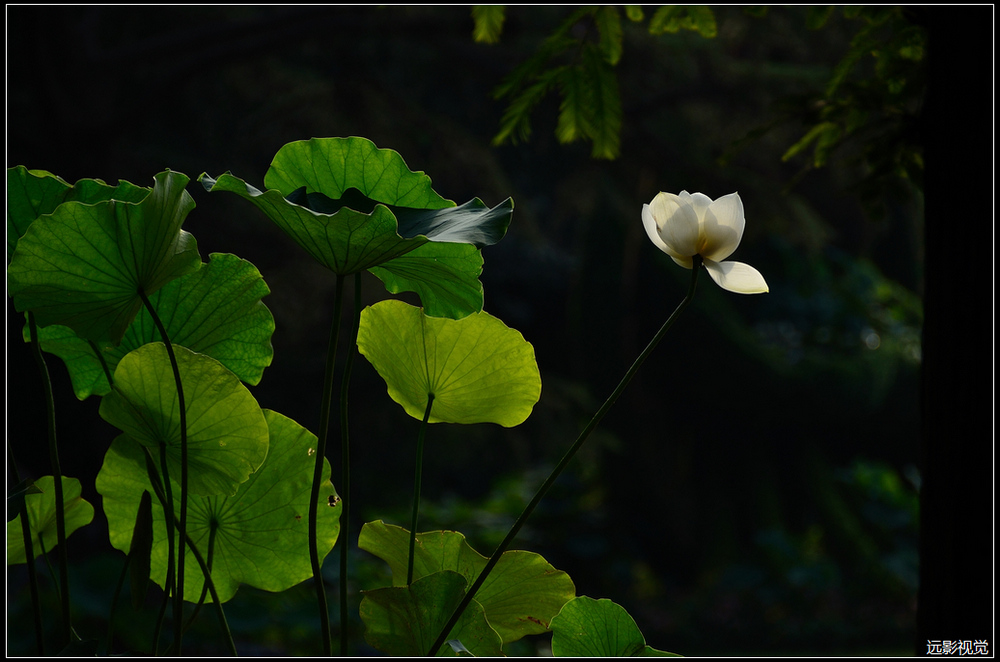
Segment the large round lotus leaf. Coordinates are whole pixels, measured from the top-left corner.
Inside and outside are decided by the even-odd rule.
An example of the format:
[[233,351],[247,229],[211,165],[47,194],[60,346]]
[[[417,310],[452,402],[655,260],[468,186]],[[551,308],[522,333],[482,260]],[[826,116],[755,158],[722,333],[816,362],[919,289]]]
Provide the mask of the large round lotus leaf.
[[[537,553],[512,549],[504,553],[476,594],[475,601],[481,605],[491,626],[506,644],[528,635],[545,633],[549,623],[567,601],[575,597],[575,586],[567,573],[556,569]],[[454,531],[436,531],[416,534],[413,576],[415,580],[445,570],[458,572],[472,585],[489,560],[473,549],[462,534]],[[386,561],[391,568],[394,586],[405,586],[408,571],[409,533],[406,529],[377,521],[364,524],[359,537],[359,547]]]
[[422,420],[430,394],[434,397],[429,422],[475,423],[492,422],[508,427],[520,424],[527,418],[540,395],[541,383],[533,348],[518,331],[511,329],[484,311],[459,320],[429,317],[420,309],[399,301],[386,300],[364,309],[361,314],[357,346],[387,383],[389,395],[413,417]]
[[[187,532],[204,559],[211,559],[212,575],[220,601],[229,601],[241,583],[269,591],[282,591],[312,576],[308,547],[308,511],[317,440],[315,436],[286,416],[264,409],[270,438],[270,451],[263,465],[231,496],[192,497],[189,503]],[[111,445],[97,479],[97,489],[102,495],[112,546],[125,552],[129,550],[137,510],[144,491],[154,491],[147,475],[143,449],[122,434]],[[317,550],[321,559],[329,553],[338,539],[341,502],[330,481],[330,465],[325,460],[319,497]],[[151,564],[151,578],[163,587],[166,574],[168,549],[162,505],[154,498],[152,507],[154,539]],[[204,580],[191,551],[187,554],[184,596],[194,602],[200,595]],[[175,482],[172,490],[175,512],[180,508],[179,487]],[[213,527],[215,532],[213,545],[209,544]]]
[[[57,543],[55,488],[53,476],[43,476],[34,482],[39,491],[25,494],[24,499],[28,514],[28,519],[33,538],[32,543],[33,558],[52,550]],[[81,497],[81,484],[78,479],[63,477],[63,496],[65,519],[65,533],[67,537],[75,531],[91,522],[94,514],[93,506]],[[7,522],[7,564],[12,565],[27,562],[20,513],[12,520]]]
[[378,148],[366,138],[319,138],[289,143],[278,151],[265,177],[265,192],[228,173],[214,179],[204,174],[198,179],[208,191],[231,191],[255,205],[317,261],[341,276],[369,269],[384,282],[389,292],[413,291],[419,295],[428,315],[458,318],[483,310],[483,293],[479,279],[483,260],[477,249],[496,243],[505,235],[514,205],[510,198],[491,209],[477,198],[459,206],[432,191],[430,178],[422,172],[411,172],[399,154],[392,150]]
[[167,171],[154,177],[154,188],[138,203],[112,199],[92,204],[76,201],[63,202],[51,213],[33,220],[18,241],[8,268],[8,290],[17,310],[33,312],[39,326],[61,324],[69,327],[85,339],[117,344],[142,304],[139,291],[151,295],[172,279],[198,269],[201,263],[194,238],[179,228],[195,203],[185,189],[188,179],[184,174]]
[[[423,577],[409,586],[382,588],[365,592],[360,608],[360,616],[365,625],[365,638],[368,643],[382,652],[394,657],[414,657],[426,655],[464,596],[467,583],[463,575],[450,571],[442,571]],[[503,655],[500,636],[491,628],[480,605],[473,599],[449,634],[448,639],[459,641],[464,648],[475,656],[499,657]],[[436,655],[441,656],[456,656],[454,648],[443,645]]]
[[150,189],[136,186],[122,180],[117,186],[111,186],[100,180],[90,179],[81,180],[72,186],[54,174],[43,170],[29,170],[22,165],[7,170],[7,219],[8,263],[20,238],[35,219],[44,214],[51,214],[62,202],[75,201],[91,204],[112,199],[138,203],[148,195]]
[[352,187],[377,202],[411,208],[434,209],[454,206],[454,202],[445,199],[432,190],[430,177],[424,173],[411,171],[399,153],[390,149],[380,149],[370,140],[361,137],[331,138],[315,138],[286,144],[276,154],[265,176],[265,187],[280,191],[284,197],[305,186],[307,193],[321,193],[330,198],[339,198]]
[[[252,264],[233,255],[215,253],[210,256],[210,261],[197,271],[173,280],[149,298],[163,323],[172,342],[216,359],[246,383],[257,384],[274,356],[271,341],[274,329],[274,318],[260,299],[270,293],[258,270]],[[137,348],[161,338],[148,311],[143,307],[127,330],[120,345],[96,345],[102,356],[95,354],[95,347],[67,327],[54,325],[37,330],[42,349],[60,357],[66,365],[77,397],[82,400],[92,394],[106,395],[111,389],[101,361],[113,372],[124,355]],[[24,331],[25,341],[29,340],[27,325]]]
[[[190,493],[199,495],[234,494],[241,483],[260,466],[268,452],[268,427],[258,403],[235,375],[214,359],[175,345],[174,347],[185,398]],[[181,476],[181,432],[178,396],[171,364],[163,343],[150,343],[132,351],[120,361],[114,375],[115,388],[102,400],[99,411],[103,418],[123,431],[134,440],[150,448],[158,459],[160,444],[166,444],[169,476],[179,481]]]
[[566,657],[582,657],[675,656],[679,655],[655,649],[647,645],[641,632],[632,617],[619,605],[607,599],[596,600],[585,596],[580,596],[568,602],[552,621],[550,627],[553,633],[551,645],[553,656]]

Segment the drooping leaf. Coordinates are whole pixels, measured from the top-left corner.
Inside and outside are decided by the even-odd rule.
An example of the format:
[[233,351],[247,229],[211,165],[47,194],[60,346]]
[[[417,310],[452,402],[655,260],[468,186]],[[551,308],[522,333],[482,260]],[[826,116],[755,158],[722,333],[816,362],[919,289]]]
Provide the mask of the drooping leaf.
[[417,237],[407,239],[399,236],[395,218],[386,206],[380,205],[370,213],[360,212],[343,206],[330,214],[315,210],[287,199],[283,193],[276,189],[261,191],[227,172],[215,180],[204,175],[199,179],[209,192],[224,191],[235,193],[252,203],[316,260],[335,273],[345,275],[359,272],[413,250],[426,242],[427,238]]
[[[51,551],[57,543],[55,488],[53,476],[43,476],[33,482],[40,492],[25,493],[24,500],[28,514],[28,520],[32,534],[32,551],[35,558],[45,551]],[[92,521],[94,513],[93,506],[81,497],[82,490],[80,480],[64,476],[62,480],[63,484],[63,498],[65,517],[65,533],[66,537]],[[20,515],[7,522],[7,566],[26,562],[24,539],[22,533]]]
[[[208,558],[210,533],[215,530],[212,552],[212,577],[221,602],[229,601],[241,583],[269,591],[281,591],[312,577],[308,546],[308,511],[317,440],[315,436],[287,417],[269,410],[264,410],[270,441],[270,450],[265,461],[232,496],[191,496],[189,504],[187,531],[202,556]],[[143,449],[121,434],[111,445],[97,479],[97,489],[102,495],[112,546],[124,551],[130,546],[135,512],[144,490],[152,490],[145,468]],[[339,536],[341,503],[330,480],[330,465],[325,460],[319,499],[317,548],[321,560],[329,553]],[[161,504],[155,500],[152,508],[154,537],[151,578],[162,587],[165,581],[168,553],[164,512]],[[185,563],[192,569],[185,573],[185,598],[198,600],[204,581],[191,551]],[[179,487],[174,484],[175,513],[180,505]]]
[[595,133],[592,123],[592,104],[593,90],[591,83],[582,66],[573,66],[564,68],[563,73],[559,78],[561,98],[559,113],[557,118],[556,133],[557,140],[564,145],[578,140],[588,138]]
[[[441,571],[421,578],[409,586],[390,587],[366,591],[360,607],[361,618],[365,625],[365,639],[370,645],[391,656],[409,657],[426,655],[464,596],[467,583],[462,575],[449,571]],[[468,651],[477,656],[503,656],[500,637],[490,626],[481,607],[474,599],[466,608],[458,622],[448,635],[448,639],[459,640]],[[455,648],[446,645],[439,649],[437,656],[456,656]]]
[[607,599],[596,600],[585,596],[579,596],[565,604],[551,622],[552,638],[552,655],[560,657],[584,657],[675,656],[679,655],[655,649],[647,645],[642,634],[632,618],[622,607]]
[[[264,180],[269,189],[262,191],[227,173],[215,180],[203,174],[200,180],[208,191],[231,191],[255,205],[316,260],[340,276],[370,269],[394,292],[417,291],[430,315],[459,318],[482,309],[482,287],[478,280],[483,260],[465,245],[481,248],[500,240],[508,227],[514,203],[509,199],[491,209],[477,198],[459,207],[434,192],[425,173],[410,171],[396,151],[380,149],[364,138],[330,138],[290,143],[279,150]],[[428,242],[442,245],[420,251]]]
[[583,67],[592,87],[591,97],[591,119],[592,133],[589,137],[593,140],[592,157],[613,160],[619,156],[622,115],[621,101],[617,78],[612,66],[595,47],[584,48],[583,57]]
[[[473,599],[483,608],[491,627],[500,635],[504,645],[528,635],[544,633],[549,623],[567,601],[575,597],[575,586],[567,574],[554,568],[541,556],[532,552],[512,550],[504,553]],[[489,560],[474,550],[461,533],[450,531],[417,533],[414,554],[414,580],[445,570],[458,572],[472,585]],[[394,586],[405,586],[408,571],[409,531],[377,521],[364,524],[359,537],[359,547],[386,561],[392,570]]]
[[320,213],[332,215],[344,208],[367,214],[373,213],[379,205],[385,206],[397,220],[397,234],[404,239],[423,237],[435,242],[471,244],[479,248],[493,245],[502,239],[508,229],[514,202],[509,198],[490,210],[478,197],[462,205],[431,209],[405,207],[376,201],[353,188],[347,189],[340,198],[333,199],[321,193],[305,193],[304,186],[291,194],[285,199]]
[[474,423],[491,422],[507,427],[518,425],[527,418],[540,395],[541,383],[533,348],[520,333],[484,311],[459,320],[429,317],[420,309],[399,301],[386,300],[362,310],[358,338],[358,347],[387,383],[389,394],[412,417],[422,420],[429,394],[435,397],[428,422]]
[[[185,395],[190,493],[200,495],[233,494],[261,464],[268,453],[268,427],[258,403],[236,376],[214,359],[176,345],[174,349]],[[181,474],[181,444],[180,411],[173,371],[163,343],[149,343],[131,352],[121,359],[114,374],[114,388],[101,402],[99,413],[107,421],[125,432],[132,440],[149,448],[158,459],[160,443],[166,445],[169,475],[179,481]]]
[[154,177],[154,186],[139,203],[113,199],[92,204],[76,201],[63,202],[50,214],[42,215],[28,226],[12,255],[8,269],[8,290],[18,311],[33,311],[40,327],[58,323],[67,326],[86,339],[117,344],[141,305],[140,291],[151,295],[173,279],[198,269],[201,264],[195,239],[179,228],[195,203],[184,189],[189,180],[184,174],[167,171]]
[[[258,270],[252,264],[233,255],[215,253],[201,269],[172,281],[150,297],[150,301],[164,325],[172,342],[216,359],[246,383],[257,384],[274,356],[271,341],[274,329],[273,316],[261,300],[269,291]],[[105,395],[111,388],[101,363],[102,358],[112,373],[123,356],[147,343],[162,339],[149,313],[144,307],[129,327],[118,346],[103,344],[98,346],[102,357],[97,356],[92,346],[66,326],[54,325],[38,330],[42,349],[60,357],[66,365],[77,397],[82,400],[92,394]],[[28,342],[28,330],[25,326],[24,337]]]
[[613,5],[600,6],[594,17],[600,34],[599,47],[605,60],[611,65],[616,65],[622,56],[623,50],[623,31],[618,7]]
[[480,43],[495,43],[499,42],[505,18],[506,7],[502,5],[476,5],[472,7],[473,26],[473,40]]
[[407,254],[373,267],[369,271],[382,281],[388,292],[395,294],[406,292],[414,292],[419,296],[425,312],[428,316],[458,320],[481,311],[484,303],[484,289],[479,279],[483,266],[483,256],[473,245],[429,242]]

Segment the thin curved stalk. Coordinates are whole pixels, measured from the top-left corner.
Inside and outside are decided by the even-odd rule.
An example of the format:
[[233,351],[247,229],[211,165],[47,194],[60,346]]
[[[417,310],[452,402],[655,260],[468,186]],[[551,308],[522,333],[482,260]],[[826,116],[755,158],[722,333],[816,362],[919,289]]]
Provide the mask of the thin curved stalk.
[[434,656],[440,648],[470,602],[529,517],[559,476],[617,400],[642,365],[693,298],[701,265],[701,257],[695,255],[690,286],[687,294],[625,374],[619,384],[583,430],[568,451],[567,451],[517,519],[508,533],[496,549],[481,572],[464,597],[428,652],[429,656]]
[[348,391],[354,360],[360,321],[361,297],[361,272],[355,275],[354,292],[354,315],[352,327],[352,340],[346,360],[341,387],[340,402],[341,426],[341,453],[342,473],[339,494],[341,498],[340,549],[340,623],[341,627],[340,650],[342,656],[348,656],[348,639],[347,634],[349,625],[348,608],[348,571],[350,528],[350,447],[348,417]]
[[[177,561],[176,584],[174,603],[174,654],[180,656],[183,633],[183,603],[186,532],[188,497],[188,447],[185,398],[176,357],[165,327],[144,292],[140,289],[138,293],[158,330],[164,343],[171,364],[178,396],[181,439],[181,488]],[[163,457],[163,470],[166,474],[166,461]]]
[[418,433],[415,468],[414,488],[410,532],[408,559],[407,582],[408,587],[413,583],[415,548],[415,541],[418,518],[422,478],[422,467],[425,435],[434,399],[434,393],[429,393],[424,415]]
[[[35,556],[33,552],[33,537],[30,527],[26,501],[22,498],[19,510],[21,518],[21,526],[24,543],[26,563],[34,620],[37,655],[44,655],[43,621],[41,611],[37,575],[35,564]],[[15,485],[21,485],[21,480],[13,454],[8,443],[8,464],[12,471]]]
[[[193,540],[188,536],[187,540],[188,546],[202,570],[206,586],[213,599],[217,614],[230,651],[233,656],[237,656],[235,644],[212,578],[210,568],[215,531],[213,527],[210,537],[209,548],[209,560],[206,564]],[[170,512],[166,507],[168,497],[165,493],[164,487],[156,471],[154,462],[146,447],[141,447],[145,454],[147,473],[154,491],[166,514]],[[168,566],[168,575],[170,570]]]
[[[160,499],[163,504],[168,547],[168,558],[167,571],[164,583],[164,594],[154,633],[154,647],[153,654],[156,655],[156,646],[158,645],[160,629],[164,618],[168,601],[172,598],[176,599],[176,588],[175,561],[176,557],[175,534],[177,526],[173,505],[172,488],[167,467],[166,444],[161,442],[159,446],[160,463],[163,474],[162,491],[166,495]],[[147,470],[154,485],[159,478],[151,456],[147,451],[146,458]]]
[[95,342],[91,340],[87,340],[92,350],[95,354],[101,365],[109,386],[113,386],[113,376],[103,353]]
[[[317,545],[317,524],[320,486],[328,436],[335,364],[342,314],[343,290],[343,276],[337,273],[334,306],[334,318],[329,339],[321,405],[320,426],[318,432],[318,443],[311,492],[308,530],[310,559],[316,588],[322,637],[323,655],[332,656],[332,640],[327,599]],[[342,638],[347,635],[342,631]],[[342,584],[346,578],[341,577]]]
[[124,586],[125,580],[128,575],[130,564],[132,560],[131,554],[126,556],[120,575],[112,596],[112,600],[109,612],[108,625],[105,646],[105,656],[110,656],[113,645],[114,619],[121,592]]
[[234,640],[212,578],[211,573],[209,568],[192,539],[188,537],[188,546],[200,567],[204,576],[205,582],[212,597],[216,612],[220,622],[220,626],[225,636],[227,645],[232,656],[238,656]]
[[68,575],[68,556],[66,547],[64,490],[56,435],[54,398],[50,378],[38,338],[36,321],[32,312],[28,312],[29,331],[32,349],[43,382],[46,406],[46,411],[48,446],[54,481],[54,494],[56,510],[57,544],[57,551],[60,573],[60,604],[62,620],[62,644],[68,644],[71,640],[71,617]]

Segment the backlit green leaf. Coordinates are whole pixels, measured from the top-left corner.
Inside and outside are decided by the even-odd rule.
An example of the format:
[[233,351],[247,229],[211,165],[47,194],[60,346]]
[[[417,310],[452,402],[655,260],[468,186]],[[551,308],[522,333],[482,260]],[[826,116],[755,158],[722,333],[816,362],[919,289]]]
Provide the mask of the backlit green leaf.
[[[29,492],[24,495],[24,501],[27,508],[29,525],[33,535],[32,550],[35,559],[44,552],[51,551],[57,543],[55,488],[53,476],[44,476],[33,482],[40,492]],[[82,490],[80,480],[63,476],[63,499],[65,511],[65,536],[69,535],[92,521],[94,513],[93,506],[81,497]],[[7,566],[26,562],[24,539],[22,533],[20,515],[7,522]]]
[[413,417],[422,420],[429,394],[435,396],[429,422],[471,423],[493,422],[508,427],[520,424],[527,418],[540,395],[541,383],[533,348],[520,333],[486,312],[477,313],[460,320],[429,317],[420,309],[399,301],[386,300],[362,310],[358,338],[358,347],[387,383],[389,395]]
[[[233,255],[216,253],[200,270],[173,280],[149,298],[162,321],[172,342],[216,359],[246,383],[257,384],[274,356],[270,340],[274,330],[274,318],[260,299],[270,293],[258,270],[252,264]],[[60,357],[66,365],[77,397],[82,400],[92,394],[105,395],[111,388],[101,363],[102,358],[112,373],[121,358],[134,349],[161,339],[149,312],[142,308],[117,347],[106,343],[97,346],[102,357],[97,356],[93,347],[67,327],[55,324],[38,330],[42,349]],[[24,338],[28,341],[28,329],[25,325]]]
[[572,657],[679,656],[672,653],[657,650],[647,645],[642,634],[632,618],[622,607],[607,599],[596,600],[585,596],[579,596],[565,604],[551,623],[553,656]]
[[[212,576],[221,601],[229,601],[241,583],[270,591],[281,591],[312,577],[308,546],[308,512],[317,438],[288,417],[269,410],[264,410],[270,442],[266,460],[232,496],[191,496],[189,504],[187,531],[204,558],[212,557]],[[97,489],[102,495],[112,546],[123,551],[129,549],[136,509],[145,490],[153,491],[146,473],[142,448],[121,434],[111,445],[97,479]],[[330,465],[325,460],[319,499],[317,549],[322,560],[330,551],[339,537],[341,502],[330,481]],[[154,499],[152,508],[154,537],[151,578],[163,587],[166,573],[168,552],[163,505]],[[193,601],[200,595],[204,580],[192,553],[188,552],[184,596]],[[175,513],[180,507],[179,486],[174,484]],[[214,529],[214,544],[208,544]]]
[[[365,592],[359,611],[365,626],[365,639],[373,647],[391,656],[406,657],[426,655],[464,596],[467,583],[462,575],[449,571],[442,571],[421,578],[409,586],[382,588]],[[474,599],[464,611],[458,622],[448,635],[448,639],[460,641],[465,648],[477,656],[503,656],[500,637],[490,626],[481,607]],[[452,646],[441,646],[437,656],[457,656]]]
[[69,327],[85,339],[117,344],[141,306],[140,291],[151,295],[174,278],[197,270],[201,264],[194,238],[179,228],[195,203],[184,189],[189,180],[184,174],[167,171],[155,176],[153,189],[138,203],[112,199],[92,204],[75,201],[63,202],[50,214],[41,216],[29,225],[13,253],[8,270],[8,290],[18,311],[33,311],[39,325],[61,324]]
[[[175,344],[174,349],[185,395],[190,493],[200,495],[233,494],[261,464],[268,452],[268,427],[258,403],[236,376],[214,359]],[[158,459],[160,444],[166,444],[169,474],[179,481],[181,474],[181,444],[180,411],[172,367],[163,343],[150,343],[132,351],[120,361],[114,374],[114,388],[101,402],[99,412],[103,418],[123,431],[133,440],[149,448]]]
[[[214,179],[202,174],[200,180],[207,190],[234,192],[256,206],[317,261],[341,276],[369,269],[385,282],[391,292],[412,291],[419,294],[429,315],[459,318],[482,309],[482,287],[478,280],[483,259],[467,247],[480,248],[500,241],[509,225],[513,207],[510,199],[491,209],[476,198],[460,207],[436,194],[424,172],[411,172],[397,152],[377,148],[364,138],[328,138],[290,143],[279,150],[264,180],[269,189],[261,191],[228,173]],[[422,251],[426,243],[442,244]]]
[[[475,601],[482,606],[491,627],[499,633],[504,644],[517,640],[527,635],[544,633],[549,623],[564,604],[575,596],[575,586],[567,574],[554,568],[540,555],[526,551],[511,550],[504,553],[475,596]],[[414,554],[414,580],[445,570],[458,572],[472,585],[489,560],[474,550],[461,533],[450,531],[417,533]],[[409,531],[377,521],[364,524],[359,539],[358,546],[386,561],[392,570],[394,586],[405,586],[408,567]]]
[[431,187],[431,178],[422,172],[410,170],[400,154],[394,150],[377,148],[371,140],[359,137],[341,138],[315,138],[286,144],[276,154],[264,178],[265,187],[269,190],[277,190],[286,197],[301,187],[306,187],[306,193],[321,193],[330,198],[339,198],[352,187],[377,202],[404,207],[432,209],[454,206],[455,203],[440,196]]

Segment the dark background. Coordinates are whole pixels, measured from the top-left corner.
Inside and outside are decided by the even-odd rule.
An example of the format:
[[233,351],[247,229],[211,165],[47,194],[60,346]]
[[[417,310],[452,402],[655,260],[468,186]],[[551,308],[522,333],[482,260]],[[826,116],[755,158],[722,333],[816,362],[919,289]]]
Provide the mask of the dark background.
[[[990,638],[992,616],[978,604],[992,578],[992,491],[975,486],[992,484],[992,451],[983,426],[990,405],[986,358],[992,227],[989,98],[970,81],[976,67],[993,66],[982,16],[940,8],[910,17],[930,31],[930,90],[919,133],[928,166],[927,194],[898,181],[882,190],[875,206],[857,191],[867,172],[845,161],[802,172],[808,158],[782,162],[781,156],[806,130],[801,122],[785,121],[722,163],[734,143],[824,87],[859,25],[837,15],[821,31],[806,30],[804,8],[773,8],[761,19],[734,7],[715,7],[720,35],[710,41],[690,32],[654,37],[626,20],[625,53],[617,69],[624,111],[621,158],[594,161],[588,144],[559,145],[553,136],[558,99],[552,95],[536,109],[530,141],[492,147],[504,107],[490,92],[570,11],[560,7],[511,7],[499,45],[474,43],[469,7],[105,7],[8,7],[7,163],[51,171],[71,183],[85,177],[147,185],[165,167],[196,177],[230,172],[261,188],[272,155],[285,143],[310,137],[363,136],[402,155],[411,169],[428,172],[438,193],[460,203],[477,196],[491,206],[513,196],[516,211],[506,239],[484,251],[486,309],[523,333],[535,348],[544,387],[532,417],[519,428],[433,426],[428,436],[421,529],[457,528],[487,555],[548,471],[685,292],[688,274],[650,244],[641,227],[640,208],[659,191],[740,192],[747,214],[747,234],[733,258],[759,268],[772,290],[761,297],[730,294],[703,278],[696,298],[517,541],[572,575],[580,595],[610,598],[628,609],[652,646],[685,654],[909,654],[926,639]],[[316,430],[334,279],[258,212],[236,196],[209,195],[196,182],[188,188],[198,205],[185,223],[203,254],[230,251],[256,264],[273,292],[265,301],[275,316],[274,362],[253,392],[260,402]],[[85,497],[97,506],[95,523],[70,538],[77,630],[100,639],[121,555],[110,550],[93,481],[114,431],[97,416],[97,401],[76,402],[63,366],[51,356],[64,473],[82,479]],[[370,366],[359,360],[351,388],[354,522],[378,519],[406,525],[417,423],[399,410]],[[228,606],[241,654],[311,654],[318,645],[310,592],[299,587],[278,596],[244,588]],[[38,372],[20,339],[22,319],[8,302],[8,440],[26,474],[48,474]],[[925,621],[918,633],[918,492],[937,467],[947,467],[934,526],[924,525],[924,539],[948,573],[923,569],[923,588],[953,621]],[[378,562],[360,552],[352,557],[361,590],[385,573]],[[9,624],[19,624],[26,599],[15,567],[8,588]],[[136,625],[121,646],[144,646],[150,621],[130,614]],[[365,274],[366,304],[387,296],[379,281]],[[920,381],[933,346],[941,371]],[[213,652],[214,623],[206,616],[204,651]],[[942,553],[935,543],[961,537]]]

